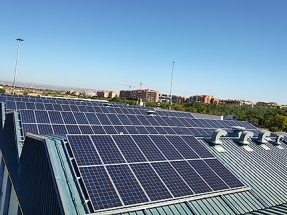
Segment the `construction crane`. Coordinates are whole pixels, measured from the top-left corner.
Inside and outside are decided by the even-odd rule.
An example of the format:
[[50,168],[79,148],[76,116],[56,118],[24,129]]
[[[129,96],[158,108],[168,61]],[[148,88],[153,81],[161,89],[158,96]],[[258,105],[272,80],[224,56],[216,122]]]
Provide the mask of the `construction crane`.
[[131,91],[131,88],[135,88],[136,87],[132,85],[118,84],[119,85],[124,86],[128,86],[129,87],[129,91]]
[[140,91],[142,89],[142,85],[146,85],[141,82],[143,81],[139,82],[134,82],[125,80],[125,82],[134,83],[141,85],[140,86]]

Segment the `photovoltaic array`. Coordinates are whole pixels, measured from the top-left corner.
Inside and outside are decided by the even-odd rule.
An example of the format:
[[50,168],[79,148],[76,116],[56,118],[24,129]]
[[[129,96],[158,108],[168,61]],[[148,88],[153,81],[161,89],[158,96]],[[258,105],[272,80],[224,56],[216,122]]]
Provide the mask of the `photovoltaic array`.
[[[102,211],[162,202],[191,198],[203,194],[212,194],[217,195],[224,191],[232,192],[247,187],[209,152],[195,137],[211,136],[215,129],[221,128],[230,131],[230,126],[243,126],[257,135],[259,132],[257,128],[247,122],[204,119],[197,119],[190,113],[175,111],[167,111],[145,107],[130,106],[118,103],[105,103],[96,101],[43,97],[19,96],[0,95],[0,102],[5,102],[6,112],[13,111],[18,111],[24,138],[27,133],[40,134],[65,135],[67,139],[67,152],[70,156],[75,172],[82,182],[79,184],[87,195],[94,212]],[[154,113],[149,116],[148,111]]]
[[95,212],[108,209],[112,209],[129,206],[154,203],[167,200],[173,200],[181,198],[186,198],[201,194],[208,194],[221,191],[233,190],[246,187],[240,181],[205,148],[197,139],[192,136],[166,135],[68,135],[68,144],[78,167],[84,184]]

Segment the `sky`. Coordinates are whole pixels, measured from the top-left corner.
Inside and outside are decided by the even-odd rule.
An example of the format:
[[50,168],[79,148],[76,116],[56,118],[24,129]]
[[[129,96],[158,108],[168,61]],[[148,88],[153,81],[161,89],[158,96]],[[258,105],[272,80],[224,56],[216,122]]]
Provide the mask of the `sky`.
[[15,38],[23,38],[20,48],[17,77],[16,81],[102,90],[119,90],[138,89],[142,81],[142,88],[154,89],[161,93],[172,94],[188,97],[194,95],[211,95],[220,99],[239,99],[253,101],[276,102],[280,104],[287,104],[286,84],[287,74],[287,0],[240,0],[236,1],[224,0],[182,0],[178,1],[164,0],[101,0],[39,1],[1,0],[0,5],[0,80],[13,81],[18,43]]

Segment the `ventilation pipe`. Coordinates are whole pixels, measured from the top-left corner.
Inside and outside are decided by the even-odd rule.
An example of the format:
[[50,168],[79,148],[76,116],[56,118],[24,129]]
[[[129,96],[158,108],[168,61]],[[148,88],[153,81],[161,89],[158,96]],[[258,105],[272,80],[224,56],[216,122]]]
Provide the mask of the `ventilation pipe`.
[[264,144],[268,143],[267,138],[270,137],[271,134],[270,131],[260,131],[259,135],[258,133],[258,138],[253,138],[253,140],[261,144]]
[[235,140],[237,142],[244,145],[248,145],[250,143],[249,141],[252,137],[254,134],[253,132],[249,131],[243,131],[241,134],[239,139]]
[[220,137],[225,136],[227,135],[227,131],[226,131],[222,129],[219,129],[215,130],[212,134],[211,138],[209,137],[205,138],[206,141],[215,145],[217,145],[222,144],[220,140]]
[[247,130],[246,129],[245,127],[237,126],[230,126],[231,130],[232,128],[232,133],[229,133],[228,136],[231,137],[240,137],[243,131]]

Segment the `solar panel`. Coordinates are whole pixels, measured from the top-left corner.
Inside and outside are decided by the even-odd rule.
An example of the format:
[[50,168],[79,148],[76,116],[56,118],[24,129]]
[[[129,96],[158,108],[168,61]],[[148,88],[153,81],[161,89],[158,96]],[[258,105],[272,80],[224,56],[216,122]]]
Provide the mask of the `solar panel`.
[[24,138],[28,132],[29,133],[37,134],[39,133],[38,130],[37,125],[35,124],[22,124],[23,134]]
[[49,116],[48,115],[47,111],[43,111],[35,110],[35,114],[37,123],[43,123],[50,124]]
[[122,125],[122,124],[116,114],[107,114],[107,116],[111,122],[113,126],[114,125]]
[[95,165],[102,164],[102,163],[93,143],[90,137],[85,135],[78,136],[74,135],[73,136],[69,135],[67,138],[70,146],[74,154],[75,159],[78,165],[78,166]]
[[157,147],[158,147],[168,160],[180,160],[184,158],[179,154],[179,153],[168,140],[168,139],[165,138],[165,136],[153,135],[149,137],[153,140],[153,141]]
[[193,149],[192,150],[184,140],[178,136],[166,136],[166,137],[171,143],[180,153],[185,159],[192,159],[199,158],[199,156],[195,153]]
[[59,135],[64,135],[68,133],[65,126],[63,125],[52,125],[53,131],[54,129],[54,134]]
[[243,187],[244,185],[241,181],[232,174],[230,174],[230,171],[220,162],[216,159],[205,159],[206,164],[218,175],[223,178],[225,182],[230,188]]
[[117,132],[115,128],[113,127],[115,126],[103,126],[104,130],[105,130],[106,134],[117,134]]
[[97,134],[106,134],[105,131],[101,125],[97,125],[99,126],[91,126],[94,133]]
[[149,164],[145,163],[141,164],[132,164],[131,167],[133,171],[151,200],[154,201],[159,200],[172,198],[171,194],[158,176]]
[[[114,188],[112,183],[107,173],[104,168],[105,167],[99,166],[92,166],[88,167],[83,167],[79,168],[84,182],[90,198],[93,206],[94,210],[97,210],[117,207],[122,206],[122,204],[118,195]],[[90,179],[93,178],[93,180]]]
[[135,140],[135,141],[141,150],[144,154],[146,158],[150,161],[157,161],[166,160],[165,158],[159,150],[151,140],[148,136],[142,135],[135,135],[131,137]]
[[133,140],[129,135],[114,135],[112,137],[123,154],[127,162],[143,162],[147,161],[142,153]]
[[48,111],[48,113],[50,120],[52,124],[64,124],[64,122],[60,113],[61,112],[55,111]]
[[90,125],[79,125],[79,128],[82,134],[93,134],[94,133]]
[[199,142],[195,137],[191,136],[183,136],[181,137],[189,146],[190,147],[202,158],[213,158],[214,156]]
[[81,134],[79,127],[76,125],[66,125],[66,127],[68,134]]
[[75,118],[78,124],[89,124],[88,121],[85,116],[84,113],[78,112],[73,112]]
[[203,160],[189,160],[188,162],[206,182],[214,191],[228,189],[228,187],[221,178],[218,177],[206,164]]
[[40,134],[54,134],[53,129],[52,131],[52,126],[49,124],[38,124],[39,135]]
[[170,163],[172,164],[172,165],[181,176],[186,182],[196,195],[197,194],[202,193],[211,192],[212,190],[209,186],[197,172],[185,161],[175,161]]
[[62,117],[66,125],[67,124],[75,124],[73,125],[77,124],[77,123],[72,112],[61,112]]
[[96,114],[98,118],[102,125],[111,125],[111,123],[106,114],[98,113]]
[[103,136],[97,135],[99,136],[93,136],[91,137],[102,159],[105,164],[121,163],[125,163],[125,161],[122,156],[119,150],[118,149],[110,136]]
[[35,115],[33,110],[20,110],[20,114],[22,123],[34,123],[36,122]]
[[154,168],[160,177],[167,186],[170,191],[173,195],[175,197],[179,197],[188,196],[193,194],[193,192],[183,180],[177,173],[171,165],[167,162],[158,162],[156,163],[152,163],[153,168]]
[[114,165],[110,166],[107,166],[107,169],[119,193],[119,194],[125,205],[132,205],[134,204],[148,202],[149,200],[130,169],[127,165]]

